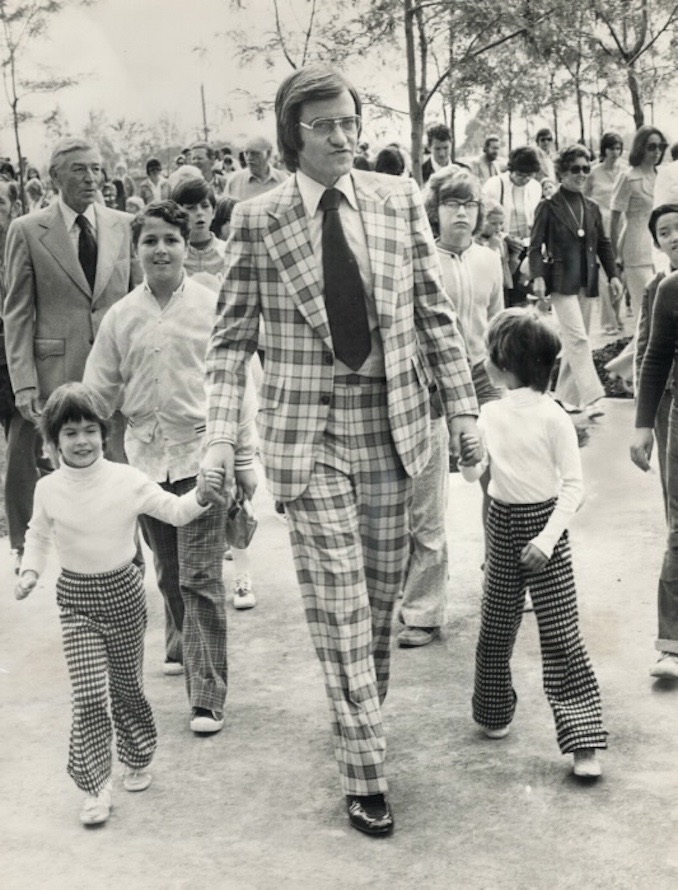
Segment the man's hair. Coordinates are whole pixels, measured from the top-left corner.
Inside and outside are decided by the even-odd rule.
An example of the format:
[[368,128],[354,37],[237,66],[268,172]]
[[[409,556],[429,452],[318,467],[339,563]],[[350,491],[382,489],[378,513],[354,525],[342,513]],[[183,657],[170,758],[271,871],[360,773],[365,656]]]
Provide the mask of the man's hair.
[[233,210],[237,202],[228,196],[224,196],[219,199],[210,229],[217,237],[221,238],[221,229],[226,223],[230,223]]
[[602,162],[604,160],[608,149],[618,146],[623,149],[623,141],[621,136],[617,132],[609,131],[603,134],[601,138],[599,153],[599,158]]
[[579,143],[575,143],[564,148],[559,152],[554,165],[556,173],[559,179],[568,172],[571,166],[577,158],[584,158],[590,165],[591,161],[591,155],[588,149]]
[[539,159],[534,148],[530,146],[520,146],[511,150],[508,160],[507,168],[509,172],[514,172],[526,174],[536,174],[540,169]]
[[537,131],[535,138],[535,141],[539,141],[543,138],[548,137],[552,137],[552,131],[548,128],[542,128]]
[[181,181],[173,188],[171,195],[171,199],[181,206],[186,206],[198,204],[206,198],[210,201],[213,209],[216,207],[216,198],[213,190],[209,184],[201,177],[199,178],[192,178]]
[[[662,143],[667,143],[663,134],[658,128],[648,125],[644,125],[637,130],[634,136],[628,158],[629,165],[633,167],[638,167],[642,162],[645,152],[647,143],[654,134],[659,137]],[[663,158],[663,153],[658,163],[659,164]]]
[[188,241],[190,227],[188,213],[177,203],[173,200],[165,200],[157,202],[152,202],[142,209],[134,218],[131,225],[133,246],[137,248],[146,220],[153,218],[159,219],[179,229],[184,241]]
[[425,207],[430,222],[435,231],[439,223],[438,205],[450,199],[471,200],[477,201],[479,205],[478,217],[472,234],[478,232],[482,226],[483,209],[482,190],[480,182],[477,177],[465,170],[456,170],[452,168],[444,168],[432,174],[426,185],[424,196]]
[[356,154],[353,159],[353,165],[354,169],[366,171],[370,171],[373,169],[371,164],[367,157],[363,154]]
[[678,160],[678,142],[674,142],[670,147],[670,152],[672,160]]
[[504,206],[500,202],[493,198],[485,198],[483,199],[484,209],[484,216],[486,220],[489,215],[500,213],[505,216]]
[[44,189],[42,183],[39,179],[31,179],[26,182],[24,189],[26,193],[35,200],[36,199],[44,194]]
[[653,209],[650,215],[648,223],[648,227],[650,231],[655,245],[659,248],[659,244],[657,240],[657,229],[660,217],[670,213],[678,213],[678,203],[668,203],[659,205]]
[[499,136],[495,134],[491,134],[486,137],[483,144],[483,150],[486,150],[488,146],[491,142],[500,142]]
[[265,151],[272,152],[273,146],[270,140],[265,135],[253,135],[246,140],[243,152],[252,151],[249,147],[254,143],[261,143],[263,149],[256,148],[253,150],[257,151],[261,150]]
[[145,167],[147,176],[150,172],[153,168],[154,169],[162,170],[162,164],[158,158],[152,157],[147,160]]
[[434,139],[443,142],[451,142],[451,130],[446,124],[435,124],[428,127],[426,133],[428,146],[430,147]]
[[288,170],[293,171],[299,167],[299,152],[303,145],[303,139],[299,125],[302,105],[307,102],[335,98],[345,91],[349,92],[353,100],[356,115],[361,116],[362,105],[358,93],[342,73],[330,67],[315,65],[298,69],[288,75],[278,88],[275,101],[275,108],[278,149]]
[[58,170],[67,155],[75,151],[87,151],[96,150],[96,146],[84,139],[79,137],[66,137],[58,142],[54,148],[51,155],[49,165],[49,171],[51,175]]
[[17,183],[12,179],[8,178],[1,174],[0,175],[0,186],[5,184],[7,188],[7,195],[9,200],[13,204],[19,200],[19,189]]
[[396,146],[387,146],[380,150],[375,160],[374,167],[375,172],[398,176],[402,175],[405,169],[405,162],[401,152]]
[[490,322],[486,337],[489,358],[497,368],[514,374],[521,385],[543,392],[547,390],[555,362],[561,349],[561,340],[549,321],[541,314],[531,309],[513,307],[500,311]]
[[109,413],[104,401],[94,389],[80,382],[68,382],[57,387],[51,394],[44,405],[40,418],[40,431],[46,444],[55,450],[58,446],[59,434],[63,426],[68,422],[90,421],[99,425],[105,446],[109,428],[107,417]]
[[208,142],[202,141],[191,144],[189,151],[192,152],[197,149],[204,149],[207,155],[207,158],[210,160],[214,159],[214,149]]

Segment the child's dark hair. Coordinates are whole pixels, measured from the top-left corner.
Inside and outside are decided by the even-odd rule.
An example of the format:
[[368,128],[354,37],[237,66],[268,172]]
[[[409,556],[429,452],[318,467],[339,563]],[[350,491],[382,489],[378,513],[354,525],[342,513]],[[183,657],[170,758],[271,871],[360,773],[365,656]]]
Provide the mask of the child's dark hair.
[[210,229],[217,237],[221,238],[221,230],[224,225],[230,222],[233,210],[236,204],[234,199],[225,196],[219,199]]
[[534,310],[516,307],[500,311],[491,321],[486,336],[489,358],[498,369],[513,373],[521,385],[546,393],[556,359],[561,349],[561,341],[555,330],[543,316]]
[[40,432],[47,446],[56,450],[60,431],[67,422],[90,421],[98,424],[101,430],[103,443],[105,447],[109,429],[106,405],[96,391],[80,382],[70,382],[61,385],[54,390],[45,403],[40,418]]
[[195,177],[190,179],[186,179],[178,183],[172,191],[171,198],[178,204],[185,207],[198,204],[206,198],[209,200],[213,210],[216,206],[216,198],[213,190],[205,180],[201,177]]
[[655,246],[659,249],[659,244],[657,240],[657,228],[659,220],[662,216],[671,213],[678,213],[678,204],[672,203],[665,204],[661,204],[653,209],[650,215],[648,223],[648,227],[651,233]]
[[149,204],[135,216],[131,224],[133,245],[137,247],[146,220],[150,218],[157,218],[179,229],[184,240],[188,240],[190,226],[187,212],[173,200],[164,200]]

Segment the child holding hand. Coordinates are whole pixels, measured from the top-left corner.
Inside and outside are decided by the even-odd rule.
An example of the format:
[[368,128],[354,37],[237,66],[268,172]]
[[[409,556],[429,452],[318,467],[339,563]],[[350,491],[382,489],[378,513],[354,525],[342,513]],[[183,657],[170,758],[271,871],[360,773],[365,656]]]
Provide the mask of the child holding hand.
[[87,795],[79,819],[87,826],[107,821],[111,807],[112,728],[109,713],[109,693],[118,757],[124,766],[123,785],[127,791],[144,791],[152,781],[149,767],[156,745],[156,730],[151,709],[143,690],[143,647],[147,613],[141,574],[132,561],[136,551],[135,534],[138,515],[148,514],[177,527],[189,523],[219,499],[224,480],[222,470],[206,470],[204,493],[192,491],[180,497],[165,491],[136,468],[106,460],[103,454],[107,435],[106,406],[92,389],[80,383],[68,383],[57,388],[45,403],[40,422],[42,436],[58,468],[37,483],[20,576],[14,595],[20,600],[28,596],[43,570],[53,536],[62,568],[56,587],[65,654],[72,686],[72,721],[67,772]]
[[489,324],[487,370],[493,385],[507,389],[503,398],[482,405],[478,426],[480,437],[463,436],[460,469],[466,480],[475,482],[489,466],[491,479],[488,491],[490,499],[486,531],[486,569],[472,706],[474,718],[489,738],[500,739],[508,734],[518,700],[511,681],[510,660],[521,619],[526,588],[529,584],[540,636],[544,688],[555,719],[558,744],[562,753],[574,753],[574,775],[591,778],[602,774],[596,751],[607,747],[597,681],[579,632],[575,587],[567,527],[582,499],[583,485],[576,429],[565,412],[546,393],[553,366],[560,350],[560,339],[545,318],[532,310],[510,308],[496,315]]

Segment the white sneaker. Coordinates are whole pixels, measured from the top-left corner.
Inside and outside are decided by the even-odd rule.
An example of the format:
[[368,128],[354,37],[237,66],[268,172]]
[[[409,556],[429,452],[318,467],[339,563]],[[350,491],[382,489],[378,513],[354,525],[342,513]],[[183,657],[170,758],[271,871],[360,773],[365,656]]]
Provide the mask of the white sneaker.
[[483,726],[480,727],[487,738],[492,739],[500,739],[504,738],[509,734],[510,728],[510,724],[503,727],[495,728],[493,729]]
[[130,792],[138,792],[146,790],[152,782],[152,776],[147,767],[136,769],[125,765],[123,772],[123,787]]
[[601,776],[602,772],[600,762],[598,761],[596,749],[588,748],[577,749],[573,752],[574,762],[573,770],[575,775],[581,778],[596,778]]
[[233,601],[234,607],[238,610],[245,610],[253,608],[256,604],[256,599],[252,589],[252,581],[248,574],[238,576],[234,581],[233,586]]
[[661,679],[678,679],[678,655],[668,652],[662,652],[660,657],[650,671],[651,676]]
[[109,817],[112,804],[112,784],[110,778],[106,784],[97,795],[88,795],[85,799],[80,815],[80,820],[83,825],[92,825],[101,824],[107,821]]

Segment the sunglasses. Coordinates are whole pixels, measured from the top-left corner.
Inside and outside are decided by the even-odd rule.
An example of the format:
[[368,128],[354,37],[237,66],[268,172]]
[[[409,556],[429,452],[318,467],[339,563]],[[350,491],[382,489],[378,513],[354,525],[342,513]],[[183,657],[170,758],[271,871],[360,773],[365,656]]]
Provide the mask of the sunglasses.
[[539,137],[541,138],[537,141],[544,142],[553,142],[553,137]]
[[591,171],[591,166],[587,164],[582,165],[577,165],[569,167],[569,172],[573,174],[589,174]]
[[664,151],[667,147],[667,143],[661,142],[648,142],[646,145],[646,150],[651,151]]

